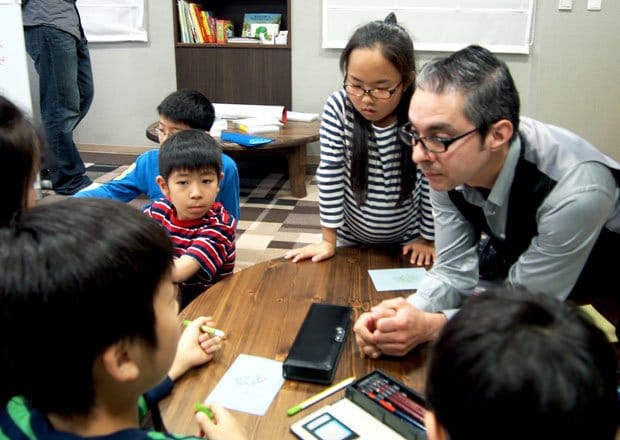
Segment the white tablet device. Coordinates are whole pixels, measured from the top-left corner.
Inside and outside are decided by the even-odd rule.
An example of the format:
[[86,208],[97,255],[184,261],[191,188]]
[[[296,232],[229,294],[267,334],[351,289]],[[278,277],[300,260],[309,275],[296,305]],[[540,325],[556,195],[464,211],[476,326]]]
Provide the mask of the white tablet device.
[[349,400],[344,398],[334,404],[325,406],[291,425],[291,431],[302,440],[344,440],[361,439],[404,440],[403,437]]

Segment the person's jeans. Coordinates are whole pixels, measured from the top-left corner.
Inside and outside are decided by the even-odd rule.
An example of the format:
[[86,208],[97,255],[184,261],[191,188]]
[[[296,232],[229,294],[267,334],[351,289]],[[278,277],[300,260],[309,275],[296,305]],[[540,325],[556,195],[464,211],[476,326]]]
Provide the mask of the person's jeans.
[[33,60],[39,79],[41,115],[46,134],[46,138],[52,154],[52,163],[48,164],[50,171],[53,188],[58,194],[72,194],[91,183],[89,178],[85,175],[85,167],[73,139],[73,131],[89,110],[94,94],[92,70],[86,38],[79,40],[70,34],[50,26],[32,26],[24,28],[27,52]]

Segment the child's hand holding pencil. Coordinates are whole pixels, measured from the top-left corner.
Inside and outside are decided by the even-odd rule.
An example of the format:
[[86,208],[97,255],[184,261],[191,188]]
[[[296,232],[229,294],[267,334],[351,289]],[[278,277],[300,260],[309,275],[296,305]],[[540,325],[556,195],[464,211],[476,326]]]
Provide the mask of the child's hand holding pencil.
[[178,343],[176,355],[169,373],[169,376],[174,380],[181,376],[190,369],[210,361],[222,349],[222,336],[211,335],[215,332],[207,332],[202,330],[202,328],[215,328],[215,323],[212,317],[198,317],[192,321],[187,320],[183,323],[186,328],[183,332]]

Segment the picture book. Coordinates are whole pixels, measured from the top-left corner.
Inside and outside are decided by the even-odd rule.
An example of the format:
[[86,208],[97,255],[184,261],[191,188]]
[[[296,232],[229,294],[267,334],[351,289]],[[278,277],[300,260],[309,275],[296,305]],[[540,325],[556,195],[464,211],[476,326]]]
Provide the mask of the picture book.
[[216,43],[216,36],[214,33],[214,25],[213,23],[215,19],[212,12],[203,10],[202,9],[201,14],[202,22],[207,34],[207,38],[206,43]]
[[244,37],[254,37],[251,34],[251,24],[281,24],[282,14],[278,13],[245,13],[244,17],[241,36]]
[[279,31],[279,24],[263,23],[252,23],[251,25],[250,36],[254,38],[258,38],[265,42],[273,44],[275,42],[275,38]]
[[232,20],[218,19],[216,21],[216,43],[227,43],[228,39],[234,36],[234,26]]

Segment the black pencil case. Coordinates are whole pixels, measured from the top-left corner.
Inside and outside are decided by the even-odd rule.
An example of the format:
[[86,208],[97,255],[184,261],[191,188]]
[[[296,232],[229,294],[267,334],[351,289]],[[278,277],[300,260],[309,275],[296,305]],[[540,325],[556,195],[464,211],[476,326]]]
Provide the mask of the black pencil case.
[[351,307],[331,304],[312,303],[300,328],[289,352],[283,364],[283,376],[288,379],[327,384],[332,382],[347,335],[352,311]]

